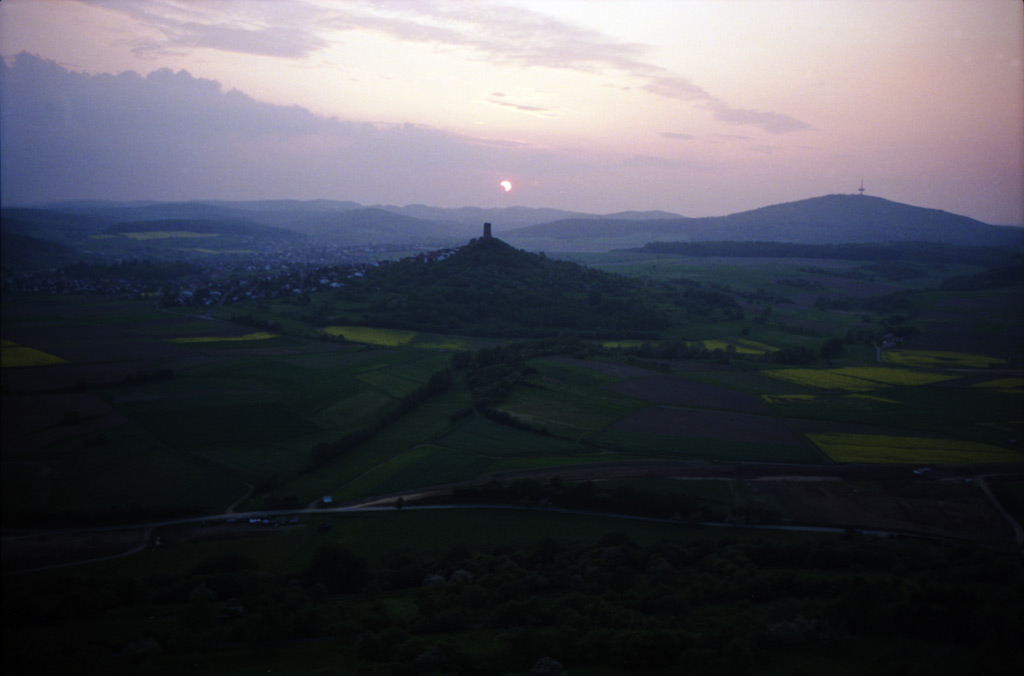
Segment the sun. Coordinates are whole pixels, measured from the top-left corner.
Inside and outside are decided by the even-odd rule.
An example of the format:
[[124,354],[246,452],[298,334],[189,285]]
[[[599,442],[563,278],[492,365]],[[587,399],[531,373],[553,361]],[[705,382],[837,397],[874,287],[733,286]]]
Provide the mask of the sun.
[[502,187],[505,192],[508,192],[512,190],[512,183],[508,180],[502,180],[499,185]]

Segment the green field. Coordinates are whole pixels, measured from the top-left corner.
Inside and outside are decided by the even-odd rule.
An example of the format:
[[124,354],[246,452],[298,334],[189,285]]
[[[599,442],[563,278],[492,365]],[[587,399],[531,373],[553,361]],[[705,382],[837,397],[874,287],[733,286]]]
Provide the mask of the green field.
[[[5,309],[4,363],[13,391],[71,392],[83,387],[89,397],[49,394],[37,399],[17,399],[31,437],[4,446],[5,511],[110,511],[129,505],[176,508],[184,501],[210,511],[223,510],[252,487],[247,509],[285,498],[305,505],[327,494],[340,501],[465,480],[486,480],[488,473],[650,460],[818,464],[830,462],[966,462],[1017,459],[1012,441],[1024,432],[1019,410],[1020,357],[1008,339],[1021,325],[1010,309],[1020,296],[1007,291],[943,293],[928,289],[946,276],[977,271],[960,265],[890,279],[856,261],[799,261],[768,259],[706,259],[621,253],[585,255],[588,265],[655,280],[686,279],[743,293],[745,318],[719,322],[702,319],[667,330],[664,337],[715,351],[715,360],[676,361],[634,357],[638,350],[657,348],[662,341],[588,339],[583,358],[570,362],[555,354],[530,359],[524,376],[493,405],[513,426],[486,418],[475,406],[465,371],[457,371],[451,389],[418,405],[358,447],[311,473],[306,470],[312,448],[376,424],[461,354],[510,342],[497,338],[467,338],[361,325],[353,314],[322,330],[302,321],[303,309],[280,300],[211,308],[210,316],[227,320],[239,313],[277,322],[281,328],[264,332],[157,308],[145,302],[90,298],[79,301],[45,297]],[[906,292],[903,312],[920,332],[896,348],[882,350],[882,363],[856,332],[875,334],[892,310],[823,310],[814,306],[817,296],[858,298]],[[904,443],[811,443],[824,434],[864,435],[874,439],[925,439],[937,437],[962,440],[969,453],[934,447],[925,457]],[[843,339],[843,350],[831,360],[795,365],[774,362],[777,353],[801,346],[813,354],[830,335]],[[657,408],[678,411],[649,429],[635,428]],[[321,290],[310,295],[314,305],[329,297]],[[144,377],[162,371],[174,372],[171,378]],[[795,439],[775,438],[786,427]],[[90,457],[103,472],[87,471]],[[223,478],[206,483],[204,471]],[[722,420],[717,429],[700,420]],[[732,433],[750,425],[747,436]],[[751,397],[764,408],[754,412]]]

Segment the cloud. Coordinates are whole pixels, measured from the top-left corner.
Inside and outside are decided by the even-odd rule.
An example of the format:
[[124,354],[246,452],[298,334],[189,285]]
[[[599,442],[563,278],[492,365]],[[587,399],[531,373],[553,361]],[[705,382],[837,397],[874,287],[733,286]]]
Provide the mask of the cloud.
[[616,164],[615,166],[631,170],[636,169],[666,169],[674,171],[685,169],[707,169],[710,167],[706,163],[692,160],[685,160],[644,155],[636,155],[624,159]]
[[377,3],[362,11],[356,10],[340,11],[323,20],[324,24],[337,29],[354,30],[359,29],[376,31],[402,41],[464,48],[480,59],[496,63],[530,67],[560,68],[590,72],[611,68],[628,71],[646,68],[641,58],[646,47],[632,43],[625,43],[608,38],[595,31],[559,21],[543,14],[516,7],[484,3],[447,3],[422,0],[414,3]]
[[699,101],[718,102],[713,96],[702,88],[683,78],[663,76],[649,77],[643,89],[648,92],[659,96],[687,101]]
[[691,140],[697,137],[693,135],[684,133],[668,132],[660,132],[659,135],[665,138],[676,140]]
[[180,25],[180,32],[172,41],[172,45],[215,49],[259,55],[299,59],[326,45],[326,41],[318,39],[304,31],[289,27],[265,27],[249,30],[231,26],[188,23]]
[[0,109],[4,110],[0,133],[0,197],[5,205],[79,198],[180,200],[202,198],[241,199],[279,197],[341,197],[366,203],[387,202],[473,203],[479,201],[472,193],[459,194],[454,185],[470,190],[497,165],[514,165],[538,151],[513,144],[499,145],[416,125],[375,125],[321,117],[299,107],[264,104],[238,91],[224,91],[218,82],[164,69],[149,74],[91,75],[69,71],[52,62],[21,52],[8,64],[0,60]]
[[709,109],[716,120],[729,124],[754,126],[773,134],[782,134],[791,132],[813,130],[811,126],[795,118],[781,113],[737,108],[732,107],[695,84],[683,78],[664,76],[656,76],[650,78],[644,88],[648,92],[659,96],[693,102],[699,102]]
[[[420,2],[400,5],[402,14],[375,15],[349,13],[327,22],[350,30],[360,28],[378,31],[400,40],[467,48],[479,58],[502,64],[596,72],[609,69],[622,71],[640,79],[643,90],[655,95],[690,102],[704,102],[714,118],[727,124],[754,126],[773,134],[812,130],[811,126],[791,116],[775,112],[734,108],[688,79],[674,75],[644,59],[646,48],[639,44],[618,42],[593,31],[519,8],[505,11],[493,6],[463,3],[453,4]],[[384,4],[384,12],[391,6]]]
[[752,137],[745,135],[720,133],[712,134],[712,139],[716,139],[719,141],[749,141],[753,140]]
[[[148,58],[180,53],[184,50],[200,48],[298,60],[330,44],[314,30],[316,14],[312,6],[301,3],[260,3],[256,5],[237,3],[177,3],[164,0],[82,0],[126,15],[142,23],[160,34],[163,38],[139,37],[126,41],[137,55]],[[231,13],[244,11],[244,15]]]
[[[643,80],[642,89],[654,95],[690,102],[704,102],[716,120],[729,124],[754,126],[773,134],[812,130],[811,126],[793,117],[777,112],[742,109],[732,107],[689,79],[669,74],[662,68],[644,60],[645,47],[634,43],[618,43],[592,31],[564,23],[539,14],[521,10],[502,12],[477,5],[459,4],[450,9],[434,4],[416,5],[430,8],[427,13],[362,23],[363,27],[380,30],[396,38],[420,42],[435,42],[466,47],[496,62],[594,72],[607,69],[621,70]],[[446,21],[444,29],[430,24],[439,17]],[[349,26],[358,25],[351,16],[347,19]]]
[[544,118],[556,118],[560,116],[559,113],[551,109],[531,105],[514,103],[509,101],[501,100],[504,96],[497,97],[492,94],[492,98],[486,100],[485,102],[491,105],[510,109]]
[[790,116],[779,113],[745,109],[732,108],[719,102],[711,107],[713,118],[726,123],[755,126],[773,134],[782,134],[791,132],[813,130],[811,126]]
[[[656,96],[705,104],[717,121],[727,124],[753,126],[775,135],[813,129],[810,125],[782,113],[734,108],[692,81],[648,61],[646,45],[617,40],[593,30],[519,7],[494,3],[421,0],[417,2],[321,5],[308,2],[212,3],[185,3],[162,0],[137,0],[133,2],[91,0],[140,21],[161,33],[164,39],[140,38],[132,43],[137,54],[144,57],[176,53],[183,49],[202,48],[294,59],[305,57],[329,45],[322,33],[329,30],[346,32],[371,31],[405,42],[434,45],[441,50],[458,50],[467,57],[502,65],[572,70],[589,74],[615,70],[637,78],[641,89]],[[524,106],[520,111],[547,115],[553,112]]]

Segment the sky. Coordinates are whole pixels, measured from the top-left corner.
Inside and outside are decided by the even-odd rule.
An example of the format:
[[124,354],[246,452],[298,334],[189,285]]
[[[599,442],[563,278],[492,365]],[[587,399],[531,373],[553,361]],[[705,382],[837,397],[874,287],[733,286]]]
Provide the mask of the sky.
[[963,214],[993,224],[1024,224],[1024,3],[1015,0],[631,0],[4,0],[0,5],[0,198],[4,206],[74,199],[153,200],[337,199],[365,204],[547,207],[594,213],[660,209],[688,216],[714,216],[827,194],[856,192],[863,180],[867,195]]

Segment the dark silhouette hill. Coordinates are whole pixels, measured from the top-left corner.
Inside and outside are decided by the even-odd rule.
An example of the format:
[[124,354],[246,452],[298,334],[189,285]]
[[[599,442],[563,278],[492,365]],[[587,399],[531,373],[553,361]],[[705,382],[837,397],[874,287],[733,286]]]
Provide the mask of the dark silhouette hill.
[[1024,245],[1024,228],[991,225],[950,212],[913,206],[876,197],[856,195],[828,195],[717,217],[687,218],[662,211],[628,211],[605,215],[521,207],[489,208],[442,208],[423,205],[365,207],[356,203],[330,200],[204,201],[163,203],[141,202],[71,201],[29,208],[3,208],[4,229],[70,245],[75,234],[100,233],[115,223],[153,221],[244,222],[287,229],[309,236],[313,242],[344,246],[397,245],[452,246],[474,235],[483,221],[494,222],[495,233],[517,248],[535,251],[599,251],[640,247],[650,242],[748,241],[801,243],[821,245],[914,241],[973,246],[1019,247]]
[[1024,246],[1024,229],[991,225],[963,216],[939,210],[912,206],[876,197],[856,195],[828,195],[809,199],[770,206],[720,217],[643,220],[621,220],[605,219],[598,221],[572,219],[518,229],[508,236],[509,242],[527,249],[556,251],[585,250],[595,251],[640,246],[651,241],[751,241],[832,244],[898,241],[917,241],[980,246]]
[[652,335],[686,316],[740,316],[740,309],[731,296],[696,286],[657,284],[629,278],[519,250],[496,238],[479,238],[437,261],[425,256],[407,259],[372,270],[361,280],[343,287],[338,296],[356,303],[355,319],[368,325],[476,335],[547,336],[569,331],[595,336],[642,337]]
[[302,218],[289,222],[281,221],[281,226],[299,231],[321,240],[347,245],[400,244],[425,245],[452,244],[465,241],[478,227],[469,228],[465,225],[410,217],[379,208],[363,208],[306,215]]
[[88,255],[78,249],[54,242],[40,239],[20,232],[0,230],[0,264],[11,271],[41,269],[53,267],[86,259]]

